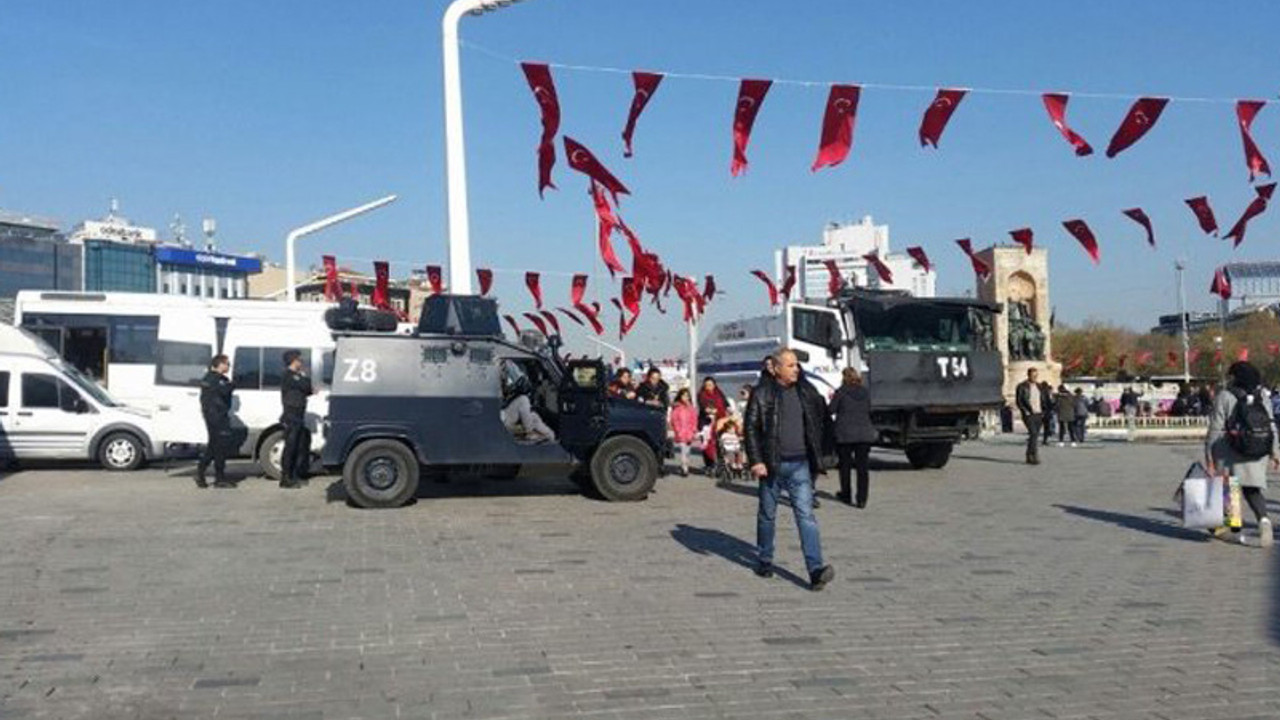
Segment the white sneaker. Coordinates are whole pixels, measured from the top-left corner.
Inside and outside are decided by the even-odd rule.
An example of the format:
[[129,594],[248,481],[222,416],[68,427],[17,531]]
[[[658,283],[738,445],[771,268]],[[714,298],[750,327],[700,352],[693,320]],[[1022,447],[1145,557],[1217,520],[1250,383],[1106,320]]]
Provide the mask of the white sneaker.
[[1074,448],[1078,447],[1078,444],[1075,442],[1071,442],[1070,445],[1070,447]]
[[1064,447],[1064,443],[1060,441],[1060,442],[1057,443],[1057,447],[1061,448]]
[[1272,524],[1269,518],[1265,518],[1259,522],[1259,545],[1263,548],[1271,548],[1274,542],[1274,538]]

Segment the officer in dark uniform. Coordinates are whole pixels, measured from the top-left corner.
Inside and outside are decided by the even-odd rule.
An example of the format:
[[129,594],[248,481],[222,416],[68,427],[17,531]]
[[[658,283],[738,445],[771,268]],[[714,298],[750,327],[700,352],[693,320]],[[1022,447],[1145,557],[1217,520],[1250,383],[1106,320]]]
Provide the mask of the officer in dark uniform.
[[230,413],[232,402],[233,386],[227,375],[229,364],[227,356],[220,354],[212,358],[209,369],[200,382],[200,399],[202,415],[206,426],[208,439],[196,467],[195,483],[200,488],[208,488],[205,472],[211,462],[214,468],[216,488],[235,488],[234,484],[227,480],[225,474],[226,457],[230,449],[231,436]]
[[307,478],[307,471],[310,465],[310,434],[305,423],[306,400],[313,392],[311,380],[303,371],[302,353],[297,350],[289,350],[282,355],[286,368],[281,387],[283,411],[281,417],[285,430],[285,441],[281,459],[281,488],[290,489],[298,488]]

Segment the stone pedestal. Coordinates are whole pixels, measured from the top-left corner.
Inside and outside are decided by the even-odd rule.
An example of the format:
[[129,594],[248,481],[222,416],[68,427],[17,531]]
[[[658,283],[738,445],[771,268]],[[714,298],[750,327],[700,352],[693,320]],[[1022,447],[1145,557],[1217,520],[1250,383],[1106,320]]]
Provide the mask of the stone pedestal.
[[[981,299],[1003,305],[1003,312],[996,317],[995,330],[995,342],[1004,359],[1005,375],[1003,390],[1006,402],[1013,405],[1016,385],[1023,381],[1029,368],[1034,367],[1039,370],[1039,379],[1056,388],[1061,381],[1062,364],[1052,360],[1052,341],[1050,323],[1052,308],[1049,297],[1048,250],[1044,248],[1035,248],[1028,254],[1022,246],[993,246],[977,253],[978,257],[993,270],[988,278],[978,280],[977,295]],[[1028,317],[1043,333],[1043,352],[1036,358],[1015,358],[1010,346],[1010,328],[1011,310],[1016,302],[1026,309]]]

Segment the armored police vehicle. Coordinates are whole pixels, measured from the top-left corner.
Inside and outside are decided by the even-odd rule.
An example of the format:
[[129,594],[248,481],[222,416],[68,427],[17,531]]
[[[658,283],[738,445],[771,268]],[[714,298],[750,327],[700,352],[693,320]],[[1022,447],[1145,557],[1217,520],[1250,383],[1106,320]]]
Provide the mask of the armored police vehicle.
[[[374,508],[399,507],[414,497],[422,470],[486,469],[488,474],[515,475],[522,466],[561,467],[585,490],[612,501],[644,500],[655,485],[666,444],[665,419],[662,409],[607,395],[607,369],[600,360],[562,361],[557,351],[559,338],[553,338],[548,353],[505,340],[494,299],[472,296],[434,295],[425,302],[417,330],[409,335],[346,329],[335,333],[336,353],[322,462],[328,468],[341,471],[348,497],[359,506]],[[503,420],[504,407],[515,401],[526,402],[542,429],[550,428],[555,439]],[[359,327],[359,322],[330,322],[331,327]]]
[[732,390],[757,380],[762,358],[784,344],[799,351],[805,376],[829,397],[840,386],[843,367],[859,368],[872,397],[872,419],[879,433],[879,446],[903,449],[914,468],[941,468],[948,462],[955,442],[977,435],[981,412],[1002,407],[1003,364],[993,340],[994,315],[1001,306],[968,298],[916,298],[902,291],[847,289],[833,299],[787,302],[779,314],[722,323],[714,327],[698,353],[698,366],[703,373],[716,376],[720,384]]

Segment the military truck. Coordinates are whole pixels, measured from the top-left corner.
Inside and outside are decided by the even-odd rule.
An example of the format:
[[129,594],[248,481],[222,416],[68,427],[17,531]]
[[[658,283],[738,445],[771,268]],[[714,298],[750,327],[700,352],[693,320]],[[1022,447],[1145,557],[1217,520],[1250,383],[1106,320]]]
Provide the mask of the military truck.
[[763,356],[784,345],[798,350],[804,375],[829,397],[839,387],[844,367],[855,367],[861,371],[872,396],[872,418],[879,433],[879,446],[902,449],[914,468],[941,468],[947,464],[955,443],[978,434],[981,412],[1002,407],[1003,364],[993,340],[994,315],[1001,306],[968,298],[916,298],[903,291],[880,291],[849,288],[827,301],[801,301],[784,303],[782,313],[722,323],[714,327],[698,352],[699,372],[714,377],[729,391],[757,380]]
[[[334,317],[336,350],[322,462],[329,470],[340,471],[348,497],[357,505],[369,508],[399,507],[414,498],[423,470],[471,469],[471,474],[513,476],[525,467],[562,470],[588,492],[611,501],[644,500],[654,486],[666,448],[665,416],[662,409],[607,395],[608,371],[601,360],[561,360],[556,337],[544,351],[509,341],[503,336],[495,299],[441,294],[426,300],[417,329],[408,334],[364,330],[360,318]],[[514,433],[503,423],[504,387],[527,392],[534,412],[555,432],[555,442]]]

